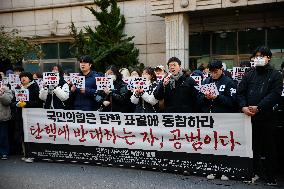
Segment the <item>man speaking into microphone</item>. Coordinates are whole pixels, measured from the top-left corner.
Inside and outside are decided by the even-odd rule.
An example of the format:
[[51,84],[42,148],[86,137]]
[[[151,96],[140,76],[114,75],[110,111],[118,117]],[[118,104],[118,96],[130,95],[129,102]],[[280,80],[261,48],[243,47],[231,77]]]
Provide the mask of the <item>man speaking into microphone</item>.
[[182,71],[181,62],[178,58],[173,57],[168,60],[167,65],[168,65],[169,73],[160,83],[156,89],[154,93],[155,98],[159,100],[164,99],[164,105],[165,107],[164,112],[169,113],[191,113],[196,112],[196,105],[198,90],[193,87],[197,85],[194,80],[190,77],[184,76]]

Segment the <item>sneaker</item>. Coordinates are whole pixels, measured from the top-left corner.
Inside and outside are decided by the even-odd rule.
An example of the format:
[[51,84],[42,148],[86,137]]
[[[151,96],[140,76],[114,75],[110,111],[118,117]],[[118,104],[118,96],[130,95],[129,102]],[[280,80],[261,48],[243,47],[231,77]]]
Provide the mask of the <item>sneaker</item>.
[[207,174],[207,179],[210,180],[216,179],[214,178],[217,177],[213,174],[209,174],[208,176]]
[[1,159],[3,160],[7,160],[8,158],[8,156],[6,155],[2,155]]
[[24,161],[27,159],[24,157],[22,157],[21,160]]
[[267,185],[270,186],[277,186],[277,183],[275,178],[268,178],[267,181]]
[[24,162],[25,161],[27,163],[33,163],[34,161],[34,159],[32,158],[25,158]]
[[222,181],[228,181],[229,179],[226,175],[222,175],[221,178]]
[[255,175],[251,180],[252,185],[253,184],[258,180],[261,178],[257,175]]

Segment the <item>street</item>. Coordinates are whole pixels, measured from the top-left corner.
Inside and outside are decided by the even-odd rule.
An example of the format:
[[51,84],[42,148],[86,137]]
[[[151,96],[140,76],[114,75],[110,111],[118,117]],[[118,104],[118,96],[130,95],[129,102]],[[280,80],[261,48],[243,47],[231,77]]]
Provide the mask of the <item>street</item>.
[[105,188],[109,189],[114,188],[129,188],[133,189],[142,188],[148,189],[153,188],[157,189],[174,188],[214,189],[232,188],[237,189],[255,189],[278,188],[284,188],[284,181],[283,176],[278,182],[278,186],[276,187],[266,186],[264,182],[260,181],[255,184],[246,184],[240,181],[222,181],[218,179],[209,182],[205,177],[195,176],[187,176],[175,174],[144,170],[130,169],[115,167],[108,167],[82,164],[38,162],[30,163],[26,163],[22,161],[20,156],[12,156],[7,160],[0,160],[0,189],[43,189],[64,188],[73,189],[78,188],[82,189]]

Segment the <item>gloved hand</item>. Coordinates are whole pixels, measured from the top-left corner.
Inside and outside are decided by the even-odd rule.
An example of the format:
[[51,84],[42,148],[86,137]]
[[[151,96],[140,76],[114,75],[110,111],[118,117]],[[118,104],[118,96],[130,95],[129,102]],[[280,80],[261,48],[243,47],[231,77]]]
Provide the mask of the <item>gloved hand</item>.
[[26,102],[22,101],[20,101],[15,105],[18,107],[22,108],[26,106]]

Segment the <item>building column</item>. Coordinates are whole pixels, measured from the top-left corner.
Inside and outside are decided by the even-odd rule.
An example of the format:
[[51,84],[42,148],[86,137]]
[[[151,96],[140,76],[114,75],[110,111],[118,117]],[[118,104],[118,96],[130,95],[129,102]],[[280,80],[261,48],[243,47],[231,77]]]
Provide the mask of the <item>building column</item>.
[[180,59],[182,63],[182,67],[184,68],[188,68],[189,66],[189,54],[188,50],[189,46],[189,19],[187,14],[181,13],[175,13],[177,14],[173,14],[165,15],[166,33],[166,60],[170,59],[169,58],[174,56]]

